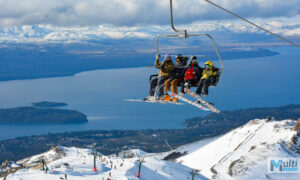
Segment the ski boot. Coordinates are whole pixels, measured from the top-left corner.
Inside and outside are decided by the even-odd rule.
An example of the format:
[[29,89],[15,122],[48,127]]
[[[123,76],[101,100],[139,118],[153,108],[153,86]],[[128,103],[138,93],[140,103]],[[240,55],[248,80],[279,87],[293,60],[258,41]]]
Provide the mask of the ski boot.
[[155,100],[163,100],[163,98],[164,97],[160,96]]
[[201,96],[201,91],[197,89],[196,92],[197,95]]
[[171,101],[174,102],[178,102],[178,98],[172,98]]
[[163,97],[163,100],[166,101],[170,101],[171,99],[170,95],[165,95],[167,96]]
[[155,100],[154,96],[149,96],[147,97],[146,97],[142,100],[145,101],[154,101]]
[[202,103],[198,100],[196,100],[196,104],[197,103],[201,105]]

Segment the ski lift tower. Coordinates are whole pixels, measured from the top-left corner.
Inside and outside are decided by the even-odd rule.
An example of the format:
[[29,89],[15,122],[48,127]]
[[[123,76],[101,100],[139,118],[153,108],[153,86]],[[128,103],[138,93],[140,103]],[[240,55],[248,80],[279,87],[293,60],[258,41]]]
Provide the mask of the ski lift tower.
[[139,164],[138,172],[138,176],[136,177],[140,178],[141,167],[143,162],[145,162],[144,158],[145,160],[145,157],[141,157],[137,155],[138,156],[138,160],[137,160]]
[[94,160],[93,163],[94,161],[93,166],[93,171],[96,172],[97,172],[96,163],[96,158],[100,155],[98,155],[97,151],[96,151],[94,146],[96,145],[94,144],[91,146],[87,146],[92,149],[92,153],[91,153],[93,156]]
[[190,173],[192,176],[192,180],[194,180],[194,177],[199,174],[200,171],[195,169],[192,169],[190,172]]

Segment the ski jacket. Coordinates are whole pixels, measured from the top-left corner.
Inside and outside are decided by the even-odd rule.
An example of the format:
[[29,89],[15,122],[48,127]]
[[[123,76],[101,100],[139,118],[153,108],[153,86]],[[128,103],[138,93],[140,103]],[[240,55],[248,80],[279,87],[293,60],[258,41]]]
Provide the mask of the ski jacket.
[[187,80],[198,79],[198,76],[199,78],[202,72],[202,68],[198,67],[200,66],[195,66],[192,64],[193,65],[189,65],[186,70],[184,80]]
[[171,81],[175,79],[179,79],[183,80],[184,78],[185,73],[186,69],[182,64],[178,64],[174,65],[174,66],[170,72],[170,79]]
[[171,71],[173,67],[174,66],[172,61],[167,62],[165,61],[161,62],[163,63],[159,62],[159,59],[156,59],[155,62],[155,67],[160,70],[158,74],[160,76],[170,77],[169,76]]
[[203,70],[201,79],[209,79],[210,77],[217,76],[218,73],[216,68],[212,67],[214,68],[211,68],[207,69],[207,68]]

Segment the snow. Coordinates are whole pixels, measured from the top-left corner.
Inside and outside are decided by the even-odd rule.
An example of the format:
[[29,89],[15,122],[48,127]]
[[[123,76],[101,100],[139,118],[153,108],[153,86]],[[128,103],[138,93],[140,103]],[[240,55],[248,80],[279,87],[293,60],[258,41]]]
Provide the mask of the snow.
[[[189,167],[201,170],[201,173],[208,178],[216,177],[218,179],[243,179],[265,179],[267,174],[267,157],[293,157],[287,149],[287,145],[291,140],[292,136],[296,133],[292,129],[294,122],[289,120],[277,122],[266,122],[263,120],[253,120],[247,124],[228,133],[207,144],[200,147],[195,151],[177,159],[177,162],[181,163]],[[273,177],[275,178],[282,175],[270,174],[269,177]],[[289,175],[289,178],[296,178],[299,174]],[[299,154],[295,157],[300,157]]]
[[[6,180],[13,180],[17,179],[28,180],[38,180],[42,178],[44,180],[48,180],[64,178],[66,173],[68,178],[69,179],[75,180],[79,179],[98,180],[110,178],[110,179],[125,180],[136,180],[138,171],[138,156],[143,156],[145,161],[142,165],[141,172],[141,180],[152,180],[156,179],[160,180],[179,180],[186,179],[191,176],[189,173],[191,169],[183,165],[177,163],[160,160],[158,157],[152,157],[152,155],[138,149],[130,150],[136,156],[132,158],[127,158],[117,157],[116,155],[106,156],[102,156],[101,159],[97,157],[97,168],[98,172],[93,172],[93,157],[91,154],[91,150],[72,147],[72,148],[61,147],[65,153],[65,156],[59,159],[46,163],[49,168],[48,174],[40,170],[41,166],[32,167],[28,169],[22,169],[8,176]],[[28,162],[25,164],[29,165],[28,159],[31,163],[42,157],[49,160],[54,156],[53,149],[47,152],[18,162]],[[194,179],[206,179],[205,177],[199,176]]]
[[297,29],[289,30],[288,30],[285,32],[284,33],[285,36],[300,36],[300,28],[295,28]]
[[[37,25],[29,25],[6,27],[0,28],[0,41],[17,42],[28,42],[33,43],[46,42],[50,43],[67,42],[84,42],[88,40],[102,40],[113,39],[117,40],[124,39],[154,39],[159,34],[164,34],[169,33],[172,31],[168,25],[160,26],[151,25],[147,26],[124,27],[118,27],[107,25],[94,26],[86,27],[88,26],[60,27],[44,24],[39,24]],[[253,26],[240,22],[223,21],[219,22],[197,22],[190,24],[179,25],[178,29],[187,29],[188,32],[193,33],[205,32],[208,33],[212,32],[241,33],[260,33],[263,32]],[[262,23],[260,25],[272,31],[281,35],[295,37],[299,37],[299,31],[300,23],[290,22],[288,23],[280,21],[271,21]]]
[[[169,152],[157,153],[148,153],[138,149],[134,149],[107,156],[100,154],[96,161],[98,173],[93,171],[93,157],[91,149],[70,148],[62,147],[52,149],[45,153],[30,157],[17,162],[16,167],[18,163],[27,166],[6,178],[9,180],[40,180],[38,179],[49,180],[63,178],[67,173],[68,179],[89,179],[87,180],[99,179],[136,180],[138,171],[139,164],[138,159],[145,158],[141,170],[141,180],[178,180],[191,179],[191,169],[198,170],[199,172],[195,179],[238,179],[300,179],[299,174],[288,174],[268,173],[267,165],[268,163],[268,157],[292,157],[299,158],[300,156],[294,149],[300,149],[300,138],[296,141],[299,143],[295,145],[291,143],[291,138],[297,133],[291,130],[296,122],[291,120],[277,121],[257,120],[250,121],[250,122],[221,136],[202,140],[179,147]],[[172,152],[180,152],[185,154],[173,161],[174,162],[162,160]],[[44,159],[50,170],[46,173],[41,171],[40,159]]]
[[15,163],[16,162],[12,162],[11,167],[15,168],[20,167],[22,167],[20,165]]

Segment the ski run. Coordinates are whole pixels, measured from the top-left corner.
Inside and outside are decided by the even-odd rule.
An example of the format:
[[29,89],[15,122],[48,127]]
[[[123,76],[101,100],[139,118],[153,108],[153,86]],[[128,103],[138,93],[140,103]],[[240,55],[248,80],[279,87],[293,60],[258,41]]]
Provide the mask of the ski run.
[[[90,149],[59,147],[53,148],[45,153],[30,157],[16,162],[10,162],[6,167],[2,166],[0,173],[6,176],[6,180],[57,180],[62,179],[79,180],[134,180],[138,179],[139,160],[144,159],[141,168],[140,180],[184,180],[192,179],[192,169],[200,171],[194,178],[195,180],[206,179],[223,179],[227,180],[236,179],[248,180],[257,179],[300,179],[300,173],[289,173],[285,174],[275,173],[268,173],[268,157],[277,157],[300,158],[300,138],[295,138],[298,132],[293,130],[296,121],[291,120],[277,121],[253,120],[242,126],[218,137],[206,139],[179,147],[173,151],[160,153],[147,153],[137,149],[130,150],[107,156],[98,153],[96,160],[96,173],[93,168],[94,157]],[[171,158],[167,161],[162,159],[175,153],[181,153],[182,157]],[[48,169],[47,173],[42,170],[41,160],[45,160]],[[1,176],[0,180],[4,180],[5,177]]]

